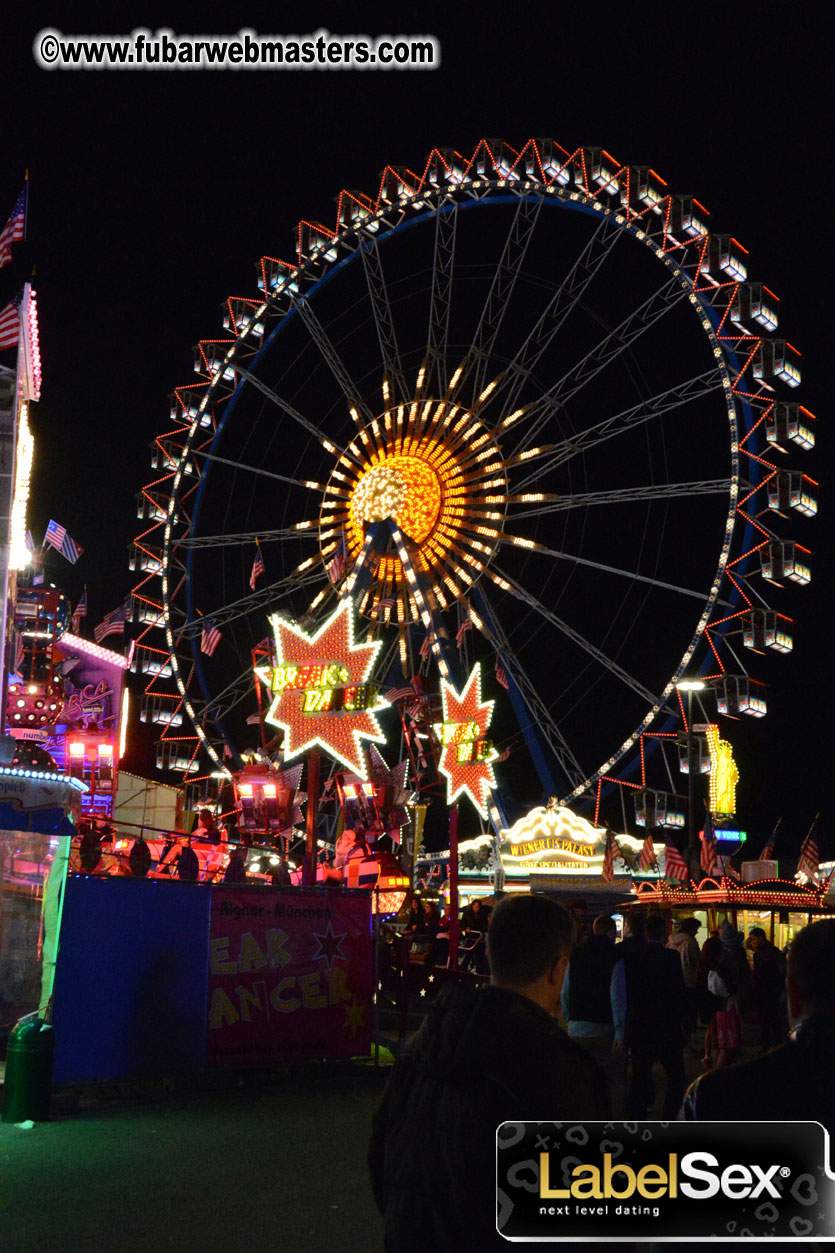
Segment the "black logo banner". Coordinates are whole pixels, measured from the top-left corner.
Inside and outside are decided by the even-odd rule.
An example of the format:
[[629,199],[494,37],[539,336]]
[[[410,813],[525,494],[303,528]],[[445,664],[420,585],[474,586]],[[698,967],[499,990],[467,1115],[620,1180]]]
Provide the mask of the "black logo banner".
[[508,1241],[647,1240],[796,1240],[835,1239],[835,1176],[829,1173],[829,1135],[819,1123],[613,1122],[507,1122],[497,1129],[497,1229]]

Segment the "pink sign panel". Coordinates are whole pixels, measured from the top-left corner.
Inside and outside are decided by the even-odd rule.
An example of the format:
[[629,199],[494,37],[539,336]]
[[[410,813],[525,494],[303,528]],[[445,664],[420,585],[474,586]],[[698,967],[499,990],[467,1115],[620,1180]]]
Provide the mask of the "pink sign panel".
[[210,938],[207,1061],[217,1065],[256,1065],[279,1061],[357,1056],[367,1053],[371,1045],[373,980],[370,893],[335,888],[322,890],[280,889],[256,892],[221,888],[213,891]]

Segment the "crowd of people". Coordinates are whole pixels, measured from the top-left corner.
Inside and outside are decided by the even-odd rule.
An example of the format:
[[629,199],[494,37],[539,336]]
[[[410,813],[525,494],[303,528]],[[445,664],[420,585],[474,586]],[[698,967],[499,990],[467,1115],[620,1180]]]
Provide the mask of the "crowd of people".
[[[437,998],[423,1024],[398,1059],[374,1121],[369,1157],[372,1185],[386,1225],[386,1248],[401,1252],[506,1246],[495,1230],[495,1131],[502,1122],[529,1119],[568,1121],[651,1117],[655,1112],[654,1069],[658,1062],[667,1079],[660,1117],[705,1120],[817,1120],[835,1132],[835,1094],[828,1070],[835,1040],[835,918],[805,926],[784,956],[757,926],[746,939],[727,920],[699,946],[699,920],[685,918],[671,937],[665,916],[631,913],[619,944],[614,921],[606,915],[596,919],[588,935],[576,944],[572,917],[555,901],[539,895],[510,895],[496,905],[486,934],[491,983],[483,988],[452,983]],[[699,1020],[706,1027],[706,1072],[686,1090],[685,1050],[696,1047]],[[757,1024],[760,1056],[738,1065],[742,1035],[748,1024]],[[428,1143],[433,1146],[433,1170],[419,1168]]]

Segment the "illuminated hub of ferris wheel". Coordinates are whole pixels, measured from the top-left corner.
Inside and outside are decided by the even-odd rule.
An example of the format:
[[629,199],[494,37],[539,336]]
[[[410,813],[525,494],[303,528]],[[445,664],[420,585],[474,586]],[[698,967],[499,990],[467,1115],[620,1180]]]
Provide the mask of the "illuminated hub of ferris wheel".
[[[391,640],[386,662],[408,676],[429,665],[422,628],[444,678],[463,686],[452,639],[465,620],[505,675],[523,746],[545,791],[569,803],[590,795],[639,754],[645,784],[643,738],[684,712],[675,685],[698,669],[714,686],[720,714],[762,716],[766,689],[746,671],[743,655],[792,650],[792,621],[770,607],[770,588],[810,581],[809,551],[782,530],[786,519],[816,513],[816,483],[780,462],[785,452],[814,446],[814,416],[790,397],[800,382],[799,353],[777,331],[776,296],[748,275],[748,254],[734,237],[709,230],[706,210],[693,197],[673,194],[650,167],[622,165],[601,148],[567,149],[539,138],[516,150],[503,141],[482,140],[469,157],[435,148],[420,173],[387,166],[376,197],[342,191],[334,229],[302,221],[293,262],[261,258],[258,296],[229,299],[223,340],[202,340],[194,352],[198,382],[174,391],[170,427],[152,446],[159,477],[138,496],[145,527],[134,546],[134,619],[141,627],[134,665],[149,679],[141,717],[161,728],[158,765],[193,773],[202,750],[216,768],[242,745],[233,724],[252,692],[251,648],[263,635],[267,610],[313,620],[351,593],[372,637]],[[689,308],[676,333],[699,342],[696,371],[684,379],[642,383],[670,347],[663,328]],[[543,246],[568,219],[577,246],[558,279],[545,271]],[[620,259],[629,293],[639,264],[663,278],[620,306],[606,277]],[[237,656],[218,680],[200,647],[208,618]],[[683,417],[698,424],[699,478],[675,474],[689,459],[677,450]],[[710,560],[698,559],[680,520],[712,508],[701,528],[714,546]],[[269,577],[245,593],[241,572],[259,540]],[[484,231],[500,222],[496,259],[480,268],[472,257]],[[420,233],[428,240],[425,267],[391,275]],[[254,451],[264,413],[291,434],[277,456],[269,437]],[[281,527],[251,516],[260,489],[272,493]],[[600,622],[572,623],[572,611],[598,596]],[[631,565],[608,554],[631,534],[641,537]],[[568,678],[548,683],[557,656],[568,652]],[[666,672],[640,641],[653,628]],[[645,445],[648,482],[628,481]],[[585,318],[586,335],[571,358],[572,326]],[[663,599],[693,607],[674,621]],[[623,393],[626,374],[642,382],[635,397]],[[426,320],[417,335],[412,314],[422,299]],[[336,399],[323,404],[323,377],[336,385]],[[310,350],[317,364],[306,375],[296,363]],[[596,534],[589,518],[603,513],[613,519]],[[296,560],[305,537],[318,551]],[[383,543],[371,531],[386,524]]]

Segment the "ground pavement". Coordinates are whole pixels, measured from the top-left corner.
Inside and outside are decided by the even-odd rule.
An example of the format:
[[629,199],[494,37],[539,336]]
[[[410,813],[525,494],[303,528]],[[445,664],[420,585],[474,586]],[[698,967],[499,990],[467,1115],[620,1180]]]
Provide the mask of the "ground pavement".
[[378,1253],[382,1248],[382,1226],[368,1185],[365,1160],[371,1117],[382,1089],[385,1073],[332,1078],[311,1078],[189,1094],[154,1094],[153,1099],[100,1102],[27,1130],[0,1123],[0,1250],[4,1253],[139,1253],[175,1249],[182,1253],[233,1253],[269,1249],[311,1253]]

